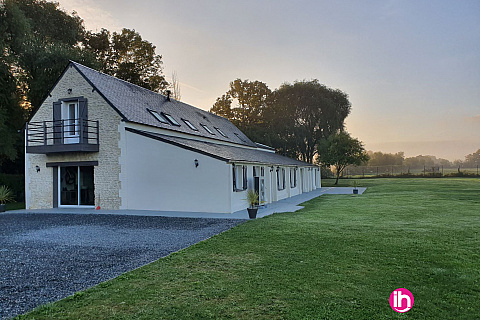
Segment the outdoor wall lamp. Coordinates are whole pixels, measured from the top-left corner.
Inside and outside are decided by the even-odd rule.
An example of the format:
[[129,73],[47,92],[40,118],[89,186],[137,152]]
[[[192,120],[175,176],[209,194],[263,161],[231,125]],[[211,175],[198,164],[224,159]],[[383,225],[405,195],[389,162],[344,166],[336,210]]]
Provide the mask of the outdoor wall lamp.
[[280,167],[277,167],[276,170],[276,172],[279,172]]
[[40,172],[40,168],[37,164],[35,168],[37,173]]
[[271,172],[273,172],[274,168],[275,167],[271,166],[270,171]]
[[68,94],[71,94],[72,93],[72,89],[70,87],[67,91]]
[[199,162],[196,158],[194,161],[195,167],[198,167],[199,166]]

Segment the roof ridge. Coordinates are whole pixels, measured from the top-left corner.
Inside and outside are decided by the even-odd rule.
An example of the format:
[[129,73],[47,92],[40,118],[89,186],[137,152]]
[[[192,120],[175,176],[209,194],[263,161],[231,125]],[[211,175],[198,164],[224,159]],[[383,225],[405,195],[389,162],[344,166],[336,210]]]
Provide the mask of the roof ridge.
[[[152,93],[160,96],[166,99],[167,99],[167,96],[163,95],[162,93],[156,92],[151,90],[132,83],[122,79],[105,73],[94,69],[77,62],[72,60],[69,60],[70,63],[72,63],[77,66],[80,66],[89,70],[116,80],[126,83],[127,85],[131,85],[136,87],[140,89],[148,91]],[[207,110],[202,109],[182,101],[177,100],[173,98],[170,98],[170,101],[173,100],[178,103],[180,103],[189,106],[213,116],[224,119],[229,120],[224,117],[215,114]]]
[[[98,73],[104,76],[106,76],[125,83],[129,85],[132,85],[139,88],[161,96],[167,98],[166,96],[162,94],[140,86],[122,79],[105,73],[94,69],[84,65],[72,60],[68,60],[72,63],[78,66],[80,66],[90,70],[91,71]],[[173,99],[176,101],[178,100]]]

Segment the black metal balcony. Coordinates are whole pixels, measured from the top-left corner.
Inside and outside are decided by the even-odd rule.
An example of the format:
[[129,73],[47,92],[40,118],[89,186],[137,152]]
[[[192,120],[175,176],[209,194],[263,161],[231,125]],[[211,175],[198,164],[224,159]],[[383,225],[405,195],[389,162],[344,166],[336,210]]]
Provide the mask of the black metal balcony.
[[27,123],[26,130],[26,153],[32,153],[45,154],[67,152],[99,152],[99,122],[97,121],[82,119],[62,119],[64,120],[36,122]]

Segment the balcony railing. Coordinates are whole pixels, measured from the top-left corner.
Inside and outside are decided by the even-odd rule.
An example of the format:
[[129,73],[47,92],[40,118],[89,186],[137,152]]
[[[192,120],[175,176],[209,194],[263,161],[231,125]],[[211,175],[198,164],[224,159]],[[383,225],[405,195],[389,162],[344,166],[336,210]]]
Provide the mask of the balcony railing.
[[63,119],[61,120],[53,121],[33,122],[27,123],[26,130],[26,153],[39,153],[43,154],[65,152],[98,152],[99,148],[99,121],[80,119]]

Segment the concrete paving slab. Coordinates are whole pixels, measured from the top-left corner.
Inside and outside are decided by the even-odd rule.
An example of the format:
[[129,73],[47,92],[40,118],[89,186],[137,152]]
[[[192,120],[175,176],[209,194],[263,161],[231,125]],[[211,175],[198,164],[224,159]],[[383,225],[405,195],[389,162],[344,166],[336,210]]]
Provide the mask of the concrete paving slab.
[[[134,210],[103,210],[105,209],[96,210],[93,208],[54,208],[52,209],[16,210],[6,212],[8,213],[16,213],[63,214],[84,214],[97,215],[101,214],[108,215],[148,216],[157,216],[183,218],[201,218],[224,219],[248,219],[248,213],[246,209],[231,213],[188,212],[168,211]],[[353,194],[353,187],[326,187],[278,201],[261,207],[257,214],[257,218],[261,218],[275,213],[290,212],[294,212],[304,208],[300,204],[325,194]],[[359,194],[363,194],[367,188],[358,188]]]

